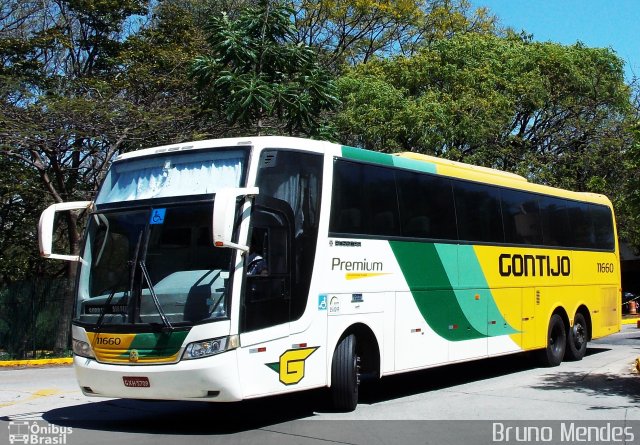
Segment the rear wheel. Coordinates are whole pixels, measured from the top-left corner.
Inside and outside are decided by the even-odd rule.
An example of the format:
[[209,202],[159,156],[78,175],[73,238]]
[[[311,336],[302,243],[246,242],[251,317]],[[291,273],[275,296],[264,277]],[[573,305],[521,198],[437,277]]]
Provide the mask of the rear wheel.
[[354,410],[357,406],[359,387],[359,359],[356,353],[356,337],[352,334],[342,339],[336,348],[333,355],[331,375],[331,391],[334,410],[345,412]]
[[553,314],[549,322],[546,348],[539,352],[539,359],[544,366],[554,367],[559,365],[562,361],[565,355],[566,346],[567,340],[564,323],[561,316],[557,314]]
[[584,317],[581,313],[576,313],[573,325],[569,330],[567,337],[567,341],[566,356],[567,360],[578,361],[584,357],[586,353],[588,338],[588,329],[586,321]]

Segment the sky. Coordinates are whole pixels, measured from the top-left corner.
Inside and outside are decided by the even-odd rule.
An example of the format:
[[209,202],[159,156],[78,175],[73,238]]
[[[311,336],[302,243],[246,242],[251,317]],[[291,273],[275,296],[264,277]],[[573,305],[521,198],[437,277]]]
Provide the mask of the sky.
[[625,63],[625,78],[629,83],[634,76],[640,77],[640,0],[471,0],[471,4],[475,7],[485,6],[498,17],[502,26],[507,26],[519,31],[523,30],[533,35],[534,40],[543,42],[550,41],[570,45],[580,41],[589,47],[612,48]]

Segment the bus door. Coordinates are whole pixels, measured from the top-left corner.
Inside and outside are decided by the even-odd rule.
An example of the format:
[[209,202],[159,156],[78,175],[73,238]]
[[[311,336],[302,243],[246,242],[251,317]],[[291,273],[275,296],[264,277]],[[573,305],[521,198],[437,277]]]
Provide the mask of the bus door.
[[284,201],[259,195],[256,199],[252,209],[249,252],[245,254],[244,271],[245,276],[241,299],[240,318],[240,329],[239,370],[245,398],[281,391],[284,387],[280,381],[279,373],[279,357],[286,349],[290,349],[289,333],[289,324],[291,316],[291,301],[293,260],[293,214],[290,206]]

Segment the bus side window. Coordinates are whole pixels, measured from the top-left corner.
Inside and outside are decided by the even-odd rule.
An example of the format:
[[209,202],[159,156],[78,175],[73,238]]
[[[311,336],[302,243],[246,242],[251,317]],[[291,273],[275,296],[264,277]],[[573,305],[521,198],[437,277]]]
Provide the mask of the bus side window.
[[[271,198],[258,197],[255,202],[264,201],[275,207],[280,207],[279,211],[274,209],[257,204],[252,219],[252,234],[249,254],[245,263],[246,271],[246,278],[243,304],[242,309],[242,331],[247,332],[289,322],[291,311],[291,271],[293,216],[290,207],[282,201]],[[263,260],[261,264],[256,263],[258,256]]]

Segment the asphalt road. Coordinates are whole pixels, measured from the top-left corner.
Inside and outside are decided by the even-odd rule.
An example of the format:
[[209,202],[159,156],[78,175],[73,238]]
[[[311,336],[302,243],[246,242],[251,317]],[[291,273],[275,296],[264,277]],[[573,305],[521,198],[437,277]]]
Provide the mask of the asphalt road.
[[217,404],[85,398],[76,386],[73,369],[69,367],[0,370],[0,443],[103,444],[175,444],[395,444],[572,443],[640,443],[640,378],[634,370],[634,360],[640,356],[640,329],[625,325],[621,333],[591,343],[586,357],[581,362],[566,362],[556,368],[538,368],[523,354],[454,365],[386,378],[362,387],[360,404],[353,413],[331,413],[322,390],[232,404]]

